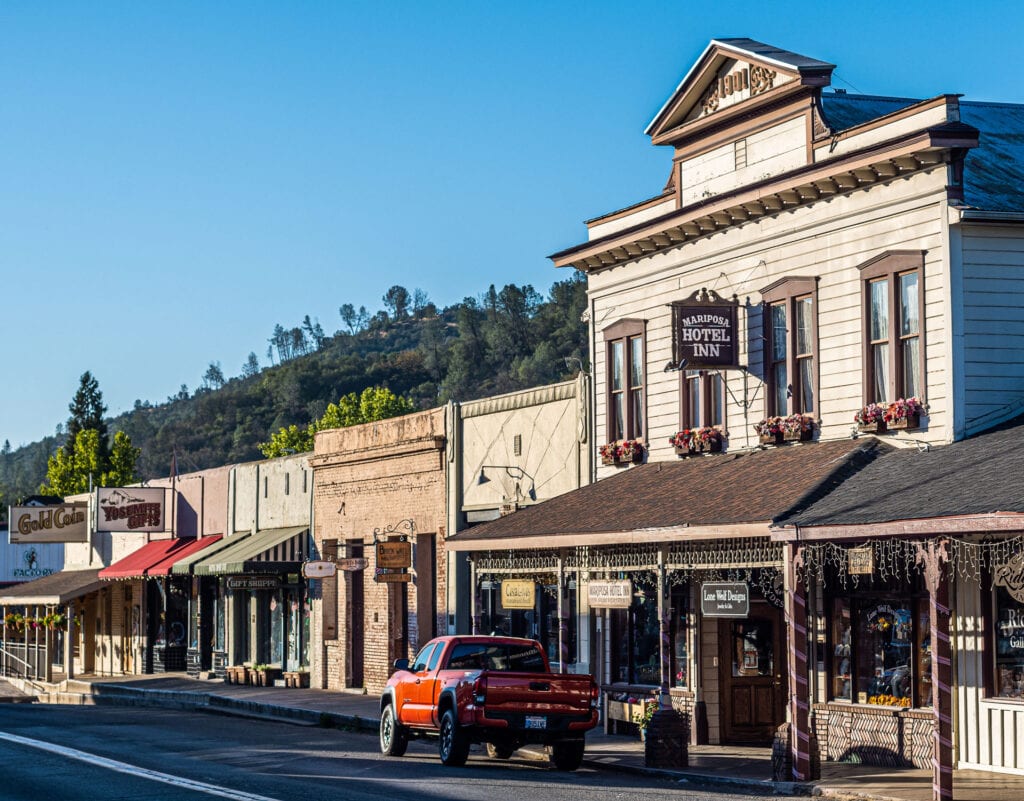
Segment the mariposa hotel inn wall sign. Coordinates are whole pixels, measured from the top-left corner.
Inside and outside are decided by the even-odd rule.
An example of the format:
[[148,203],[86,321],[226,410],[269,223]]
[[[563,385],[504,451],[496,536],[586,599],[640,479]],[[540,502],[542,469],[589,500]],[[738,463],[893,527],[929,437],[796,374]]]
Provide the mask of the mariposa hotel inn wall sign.
[[673,362],[676,369],[738,368],[738,302],[735,297],[731,300],[723,299],[711,290],[701,289],[685,300],[671,303],[672,315]]

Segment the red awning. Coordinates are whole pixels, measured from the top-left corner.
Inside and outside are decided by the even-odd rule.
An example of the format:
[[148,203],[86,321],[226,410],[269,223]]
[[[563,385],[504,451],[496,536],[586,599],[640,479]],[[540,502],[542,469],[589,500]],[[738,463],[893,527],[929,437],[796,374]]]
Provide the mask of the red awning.
[[179,540],[182,546],[169,553],[165,557],[146,570],[146,576],[165,576],[170,574],[171,567],[178,561],[217,543],[222,539],[222,535],[218,534],[195,539]]
[[[199,545],[204,546],[214,541],[213,537],[200,539],[173,539],[153,541],[100,571],[99,578],[108,579],[143,578],[148,575],[166,575],[171,564],[186,553],[185,549]],[[168,563],[161,573],[153,574],[152,569],[164,562]]]

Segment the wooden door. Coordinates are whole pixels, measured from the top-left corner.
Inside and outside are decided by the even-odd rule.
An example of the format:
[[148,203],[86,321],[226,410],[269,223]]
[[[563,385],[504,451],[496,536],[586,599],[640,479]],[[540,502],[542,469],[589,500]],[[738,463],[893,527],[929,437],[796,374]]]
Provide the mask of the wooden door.
[[781,611],[766,604],[752,604],[750,615],[744,619],[721,619],[719,625],[719,664],[722,693],[722,742],[770,746],[776,728],[785,721],[786,677],[783,618]]

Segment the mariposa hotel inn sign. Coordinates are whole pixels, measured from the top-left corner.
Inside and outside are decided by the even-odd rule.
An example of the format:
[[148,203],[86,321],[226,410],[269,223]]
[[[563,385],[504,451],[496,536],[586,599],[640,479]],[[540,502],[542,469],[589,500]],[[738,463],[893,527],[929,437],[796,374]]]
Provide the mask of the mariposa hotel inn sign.
[[738,367],[738,301],[721,299],[714,291],[702,289],[697,291],[688,299],[670,304],[673,317],[672,333],[673,345],[673,364],[678,369],[694,369]]

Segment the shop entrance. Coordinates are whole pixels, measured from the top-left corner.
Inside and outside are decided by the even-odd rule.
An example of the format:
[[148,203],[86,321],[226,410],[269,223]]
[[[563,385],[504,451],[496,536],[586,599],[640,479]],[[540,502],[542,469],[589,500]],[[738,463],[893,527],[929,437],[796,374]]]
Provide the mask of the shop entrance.
[[725,618],[719,620],[719,671],[721,686],[722,720],[722,742],[753,745],[770,745],[777,726],[785,721],[786,675],[784,640],[784,622],[781,610],[764,603],[752,603],[749,615],[745,619]]

